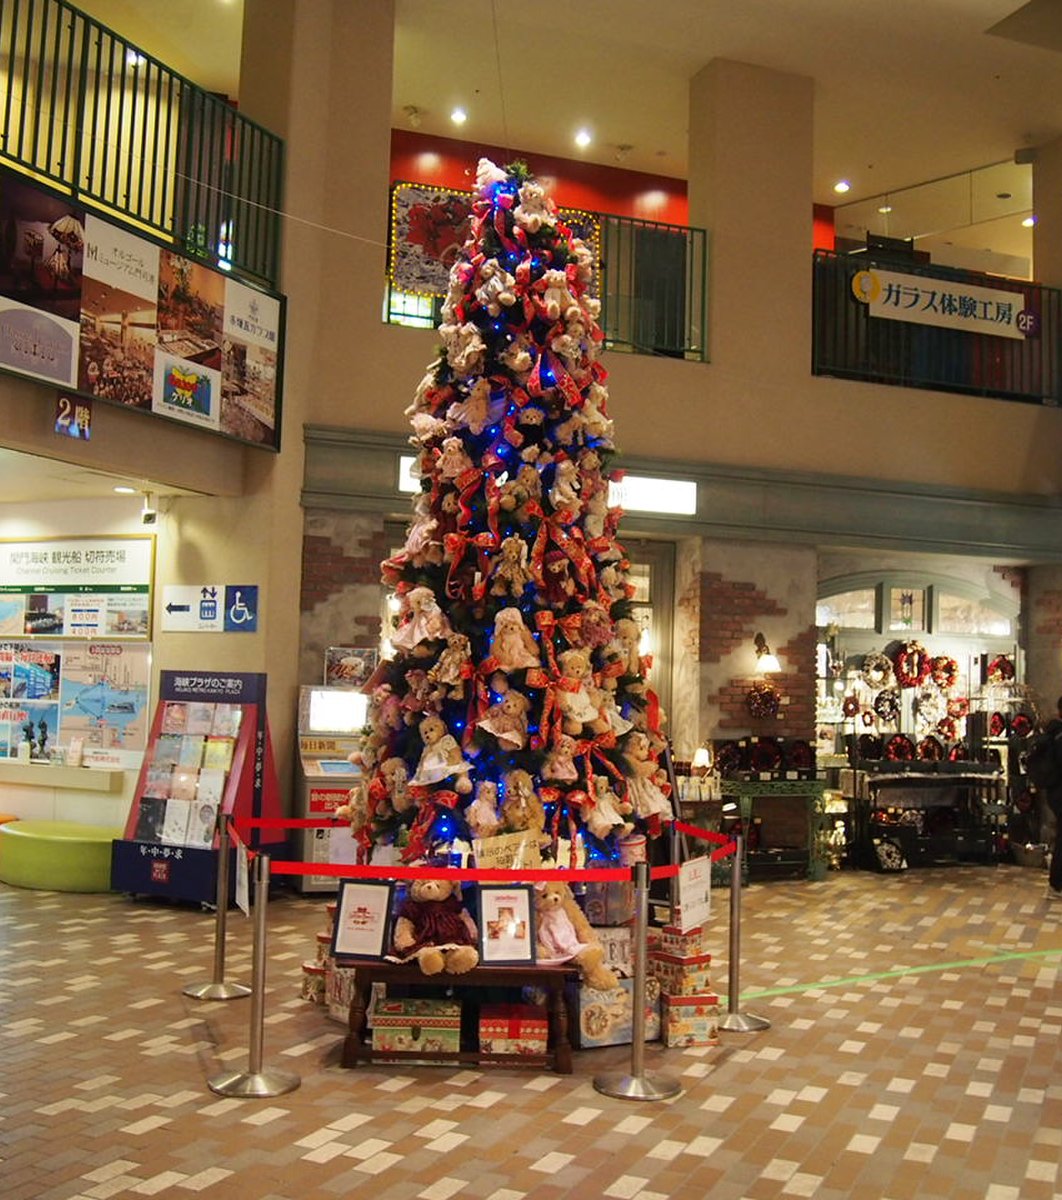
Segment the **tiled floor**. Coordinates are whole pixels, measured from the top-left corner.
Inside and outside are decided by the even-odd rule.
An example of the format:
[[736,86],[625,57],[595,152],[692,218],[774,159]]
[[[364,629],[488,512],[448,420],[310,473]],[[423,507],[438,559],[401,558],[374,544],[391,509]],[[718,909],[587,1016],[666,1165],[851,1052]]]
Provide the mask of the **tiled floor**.
[[[685,1091],[671,1102],[620,1102],[594,1091],[593,1074],[627,1067],[629,1049],[578,1052],[573,1076],[507,1071],[337,1066],[341,1028],[299,997],[301,969],[325,920],[324,901],[283,894],[270,904],[264,1064],[299,1073],[301,1088],[265,1100],[222,1099],[208,1090],[206,1079],[227,1068],[247,1069],[250,1001],[198,1002],[182,996],[183,986],[211,977],[214,918],[196,909],[114,896],[72,896],[0,887],[0,1192],[4,1200],[67,1200],[200,1195],[216,1200],[311,1200],[344,1196],[389,1200],[539,1200],[546,1197],[691,1200],[784,1197],[983,1200],[1047,1200],[1062,1197],[1062,905],[1044,902],[1045,874],[1016,867],[972,867],[884,876],[844,872],[822,883],[772,882],[744,891],[742,1008],[771,1018],[767,1032],[725,1035],[720,1047],[683,1051],[648,1048],[647,1068],[679,1078]],[[252,924],[236,912],[230,922],[229,979],[249,979]],[[718,985],[726,985],[726,903],[720,896],[714,925]]]

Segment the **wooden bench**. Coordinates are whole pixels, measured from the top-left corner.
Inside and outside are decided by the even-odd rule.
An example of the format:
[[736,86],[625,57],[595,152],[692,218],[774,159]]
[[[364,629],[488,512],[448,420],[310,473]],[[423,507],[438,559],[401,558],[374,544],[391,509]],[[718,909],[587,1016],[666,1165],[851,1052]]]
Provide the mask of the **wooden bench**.
[[[579,973],[575,967],[567,964],[547,966],[479,966],[463,974],[425,975],[417,965],[382,961],[347,960],[339,958],[336,965],[356,968],[355,983],[349,1012],[348,1031],[343,1044],[342,1066],[353,1068],[360,1062],[410,1060],[504,1065],[541,1068],[549,1067],[562,1074],[572,1073],[572,1051],[570,1039],[569,985],[578,986]],[[548,996],[549,1043],[545,1054],[491,1054],[475,1050],[444,1052],[377,1050],[363,1043],[368,1002],[374,983],[477,989],[534,987],[544,989]]]

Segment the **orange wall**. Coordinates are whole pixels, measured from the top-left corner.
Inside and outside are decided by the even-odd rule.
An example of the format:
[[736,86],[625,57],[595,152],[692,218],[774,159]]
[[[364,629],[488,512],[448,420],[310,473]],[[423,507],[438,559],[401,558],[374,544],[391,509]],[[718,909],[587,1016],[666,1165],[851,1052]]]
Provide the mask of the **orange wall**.
[[522,157],[560,206],[687,226],[688,210],[684,180],[475,144],[397,129],[391,132],[391,180],[413,182],[471,191],[478,158],[485,155],[501,165]]

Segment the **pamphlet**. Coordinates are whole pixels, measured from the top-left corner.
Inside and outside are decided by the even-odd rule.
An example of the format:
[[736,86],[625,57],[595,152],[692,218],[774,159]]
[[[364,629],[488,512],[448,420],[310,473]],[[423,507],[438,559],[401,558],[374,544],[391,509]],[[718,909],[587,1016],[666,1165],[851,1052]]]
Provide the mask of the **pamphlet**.
[[178,800],[191,801],[196,798],[196,787],[198,776],[198,771],[182,769],[174,770],[171,786],[171,797]]
[[228,771],[231,766],[235,744],[235,739],[226,737],[211,737],[206,740],[202,761],[204,768],[213,768]]
[[166,702],[164,709],[161,727],[161,732],[171,734],[183,734],[187,728],[187,705],[179,702]]
[[134,834],[134,840],[142,842],[159,842],[168,800],[146,796],[141,799],[138,810],[136,827]]
[[189,801],[171,798],[166,804],[161,832],[161,841],[168,844],[182,845],[188,841],[189,827],[193,806]]
[[205,739],[204,735],[186,734],[182,739],[177,763],[179,767],[198,769],[201,764]]
[[215,705],[214,719],[210,733],[218,737],[236,737],[239,731],[243,711],[241,705],[220,703]]
[[147,770],[143,792],[143,797],[152,797],[162,799],[168,799],[171,794],[171,785],[173,770],[171,765],[151,765]]
[[175,766],[179,761],[182,742],[182,737],[178,735],[161,735],[156,739],[154,751],[151,762],[155,766]]
[[215,704],[206,702],[195,702],[187,704],[187,716],[186,733],[206,735],[211,733],[215,714]]

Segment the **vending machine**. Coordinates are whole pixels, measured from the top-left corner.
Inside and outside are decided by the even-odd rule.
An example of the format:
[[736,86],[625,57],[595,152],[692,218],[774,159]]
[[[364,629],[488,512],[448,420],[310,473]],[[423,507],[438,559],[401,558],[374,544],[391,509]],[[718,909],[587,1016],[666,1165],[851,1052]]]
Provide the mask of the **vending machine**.
[[[368,696],[360,691],[340,687],[308,685],[300,687],[298,726],[299,799],[297,816],[327,818],[347,802],[351,790],[362,782],[361,768],[350,761],[350,756],[360,749],[367,716]],[[348,826],[340,825],[333,828],[309,828],[296,831],[295,855],[301,861],[315,863],[351,863],[355,861],[356,847]],[[336,892],[340,880],[335,875],[311,875],[294,876],[302,892]]]

